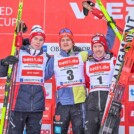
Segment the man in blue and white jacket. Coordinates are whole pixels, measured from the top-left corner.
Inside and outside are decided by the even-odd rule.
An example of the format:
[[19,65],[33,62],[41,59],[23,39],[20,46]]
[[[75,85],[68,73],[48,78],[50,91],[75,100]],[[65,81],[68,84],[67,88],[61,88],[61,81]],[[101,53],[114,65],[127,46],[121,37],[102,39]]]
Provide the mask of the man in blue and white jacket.
[[[44,52],[42,47],[44,43],[45,39],[45,34],[43,30],[40,25],[36,25],[32,27],[32,30],[29,38],[30,42],[30,45],[22,46],[21,50],[20,48],[19,58],[16,77],[16,81],[14,87],[15,87],[14,92],[14,94],[12,106],[11,117],[9,120],[9,129],[8,134],[23,134],[23,130],[25,126],[27,134],[40,134],[41,128],[41,122],[43,114],[43,112],[45,109],[45,91],[44,86],[45,72],[46,64],[49,58],[49,56]],[[0,76],[2,77],[7,75],[7,69],[9,64],[14,64],[18,60],[14,57],[10,56],[0,61]]]

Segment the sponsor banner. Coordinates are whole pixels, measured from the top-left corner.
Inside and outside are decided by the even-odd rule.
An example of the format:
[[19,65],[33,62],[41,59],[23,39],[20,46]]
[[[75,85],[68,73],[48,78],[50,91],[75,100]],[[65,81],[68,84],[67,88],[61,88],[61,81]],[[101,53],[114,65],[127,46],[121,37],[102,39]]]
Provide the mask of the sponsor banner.
[[[51,55],[55,55],[59,54],[60,50],[59,43],[44,43],[43,48],[44,52],[46,52]],[[88,43],[75,43],[75,47],[76,46],[80,47],[82,51],[87,51],[91,49],[91,45],[88,41]]]
[[44,86],[45,86],[46,94],[46,99],[52,99],[52,83],[45,83]]
[[132,123],[134,123],[134,106],[130,106],[129,108],[128,115],[128,121]]
[[129,101],[131,101],[129,102],[134,101],[134,85],[129,85],[129,91],[128,89],[129,93]]

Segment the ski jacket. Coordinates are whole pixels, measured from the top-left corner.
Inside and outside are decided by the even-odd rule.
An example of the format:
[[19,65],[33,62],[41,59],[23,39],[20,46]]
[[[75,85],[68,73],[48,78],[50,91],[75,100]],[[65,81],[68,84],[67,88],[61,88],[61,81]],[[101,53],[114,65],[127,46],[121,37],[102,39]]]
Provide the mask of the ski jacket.
[[[63,105],[71,105],[85,102],[85,101],[87,94],[85,85],[85,81],[83,77],[84,75],[84,71],[82,68],[82,67],[84,68],[84,61],[85,63],[89,55],[93,54],[92,53],[90,49],[87,53],[86,51],[76,52],[78,51],[74,52],[67,53],[64,51],[62,49],[59,55],[56,55],[49,60],[46,69],[46,76],[45,74],[46,79],[48,79],[55,75],[56,85],[57,89],[56,94],[56,100],[57,104],[59,102]],[[115,35],[111,28],[109,26],[108,29],[106,37],[109,49],[111,49],[113,45],[115,37]],[[72,63],[74,62],[70,61],[70,58],[74,59],[77,58],[77,62],[80,64]],[[67,82],[67,78],[69,79]],[[76,67],[79,66],[80,65],[80,67]],[[79,78],[80,76],[81,78],[81,79]],[[59,62],[62,61],[61,63]]]
[[28,46],[23,46],[20,51],[19,58],[19,60],[17,70],[16,81],[15,85],[13,89],[14,91],[14,95],[13,99],[12,108],[13,111],[32,112],[43,111],[45,108],[45,91],[44,86],[45,72],[46,64],[49,59],[49,56],[45,53],[44,53],[42,48],[38,54],[39,55],[33,56],[30,54],[30,50]]

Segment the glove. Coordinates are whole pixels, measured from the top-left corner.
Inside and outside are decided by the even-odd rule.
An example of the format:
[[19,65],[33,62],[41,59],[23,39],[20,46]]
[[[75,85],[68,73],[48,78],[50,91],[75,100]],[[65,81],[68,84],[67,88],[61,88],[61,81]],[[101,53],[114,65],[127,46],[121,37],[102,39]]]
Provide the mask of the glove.
[[[26,33],[28,30],[28,28],[25,23],[21,21],[22,22],[19,22],[18,26],[15,30],[16,33],[20,32],[21,31],[21,32]],[[21,28],[22,26],[23,28]],[[22,29],[22,31],[21,30]]]
[[[95,5],[92,1],[83,1],[82,4],[83,5],[83,13],[86,16],[88,15],[89,10],[88,7],[94,7]],[[86,4],[86,5],[85,4]],[[86,6],[86,7],[85,7]]]
[[6,58],[1,60],[1,64],[5,66],[8,66],[10,64],[14,64],[18,62],[18,59],[14,56],[7,56]]
[[23,44],[24,46],[29,45],[30,45],[29,39],[28,38],[24,38],[26,39],[23,39]]

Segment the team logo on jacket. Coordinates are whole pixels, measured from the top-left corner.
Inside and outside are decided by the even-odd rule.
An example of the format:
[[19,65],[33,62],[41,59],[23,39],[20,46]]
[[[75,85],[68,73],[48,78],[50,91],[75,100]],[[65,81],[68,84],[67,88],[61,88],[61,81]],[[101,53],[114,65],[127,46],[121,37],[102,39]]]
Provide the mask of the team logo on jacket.
[[110,54],[106,54],[105,57],[105,59],[110,59]]
[[61,116],[59,115],[55,115],[55,119],[56,121],[60,121]]
[[61,67],[69,66],[78,65],[79,64],[79,60],[78,57],[72,57],[70,58],[62,59],[58,61],[58,66]]

